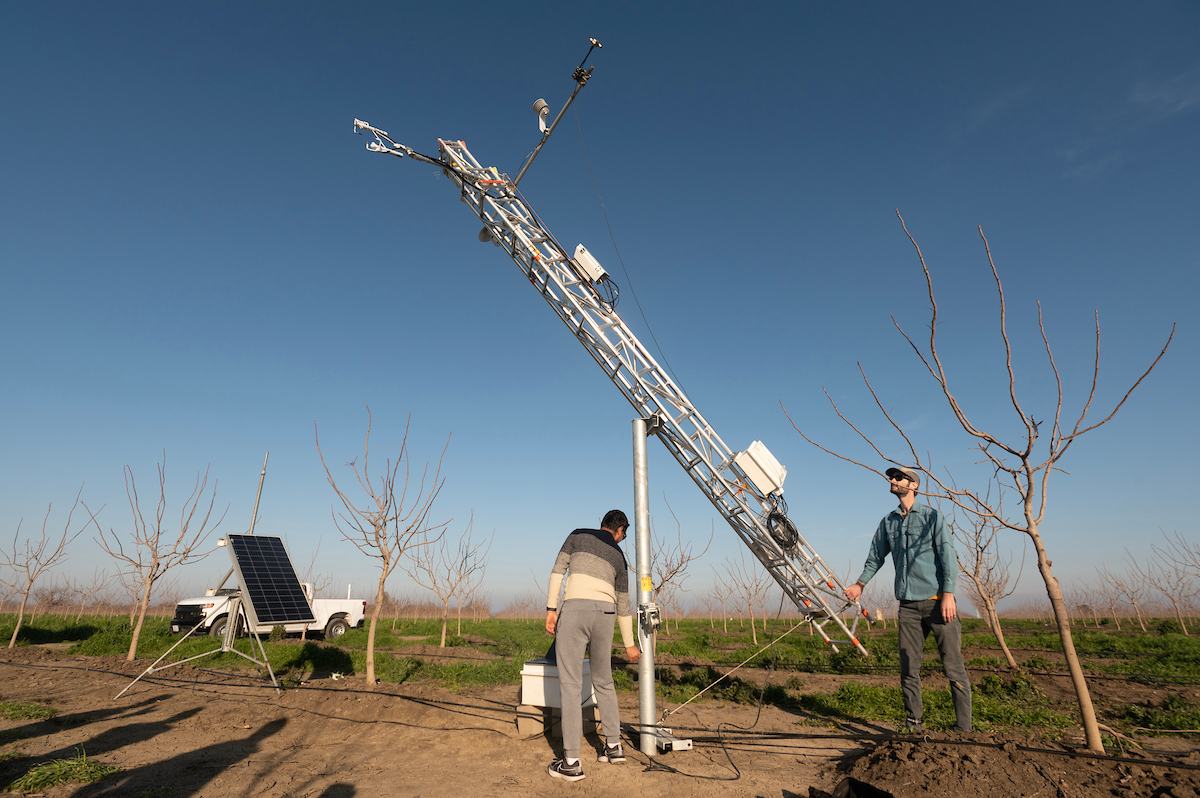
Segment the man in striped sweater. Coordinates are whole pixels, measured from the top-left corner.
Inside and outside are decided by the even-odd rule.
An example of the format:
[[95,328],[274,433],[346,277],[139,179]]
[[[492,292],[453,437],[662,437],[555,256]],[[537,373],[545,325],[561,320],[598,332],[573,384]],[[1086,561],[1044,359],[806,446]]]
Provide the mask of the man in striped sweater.
[[[589,651],[591,675],[606,741],[598,762],[623,763],[625,758],[620,740],[619,713],[611,669],[611,653],[615,626],[619,623],[623,644],[630,662],[637,662],[641,655],[634,641],[629,599],[628,565],[619,544],[626,536],[629,521],[621,510],[611,510],[604,516],[600,529],[577,529],[570,534],[558,554],[549,582],[546,623],[547,632],[556,636],[557,664],[562,702],[563,759],[555,760],[547,769],[551,776],[571,781],[581,780],[584,776],[579,756],[582,740],[582,667],[585,647]],[[561,608],[557,603],[565,575],[566,587]]]

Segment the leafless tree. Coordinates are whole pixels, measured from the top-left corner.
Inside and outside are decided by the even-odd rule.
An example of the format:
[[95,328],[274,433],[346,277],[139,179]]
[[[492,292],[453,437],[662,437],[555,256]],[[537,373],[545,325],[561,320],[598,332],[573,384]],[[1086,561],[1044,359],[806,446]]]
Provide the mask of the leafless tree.
[[541,609],[545,604],[546,597],[544,589],[540,591],[536,589],[528,589],[513,597],[500,611],[499,617],[526,618],[538,618],[545,614]]
[[1064,602],[1069,614],[1073,613],[1078,619],[1079,625],[1086,627],[1089,616],[1093,619],[1093,626],[1099,627],[1098,618],[1095,611],[1092,591],[1086,587],[1078,586],[1064,590]]
[[[883,628],[887,629],[887,619],[890,615],[894,618],[897,606],[893,591],[889,585],[882,581],[873,581],[868,584],[859,600],[861,606],[875,608],[874,616],[876,621],[882,624]],[[809,624],[809,636],[814,634],[813,626]]]
[[1179,565],[1193,579],[1200,579],[1200,546],[1188,541],[1180,533],[1176,532],[1173,538],[1163,534],[1167,544],[1163,549],[1164,553]]
[[747,606],[752,632],[752,643],[757,645],[755,609],[756,604],[762,605],[769,590],[771,583],[766,575],[757,569],[754,564],[747,565],[743,552],[739,557],[739,561],[726,560],[724,567],[730,584]]
[[457,599],[459,610],[458,634],[461,635],[461,607],[464,594],[468,589],[473,575],[482,573],[486,567],[487,558],[492,540],[475,542],[472,538],[473,518],[452,548],[444,536],[435,544],[412,549],[407,553],[412,566],[400,566],[420,586],[434,593],[442,604],[441,618],[442,622],[440,647],[445,647],[446,642],[450,602]]
[[[683,544],[681,525],[664,494],[664,501],[677,527],[676,541],[672,544],[664,537],[656,535],[652,526],[651,530],[652,540],[651,569],[654,594],[657,603],[664,608],[669,607],[676,609],[676,629],[678,632],[678,610],[683,598],[679,595],[687,591],[682,587],[688,576],[687,571],[692,562],[703,556],[712,544],[713,532],[702,551],[696,555],[692,543]],[[669,618],[664,623],[664,633],[669,633]]]
[[1121,594],[1109,576],[1107,570],[1096,568],[1097,581],[1094,589],[1098,601],[1104,606],[1108,608],[1116,627],[1116,631],[1121,631],[1121,618],[1119,606]]
[[90,582],[85,583],[80,579],[72,580],[70,589],[78,603],[77,613],[75,619],[75,623],[79,622],[86,609],[87,605],[106,593],[112,583],[113,579],[107,572],[96,567]]
[[1189,635],[1182,608],[1187,604],[1193,592],[1190,576],[1184,563],[1172,557],[1169,549],[1152,546],[1152,557],[1144,564],[1135,563],[1139,576],[1143,582],[1156,590],[1169,600],[1184,635]]
[[[482,580],[483,575],[479,574],[478,578],[472,579],[464,596],[467,607],[471,610],[472,620],[475,623],[491,617],[491,595],[490,591],[483,590],[484,584]],[[461,627],[458,632],[461,636]]]
[[86,522],[79,530],[71,531],[73,515],[80,503],[81,487],[69,512],[61,535],[55,535],[47,529],[52,505],[48,505],[39,536],[35,540],[32,536],[21,541],[21,527],[23,519],[18,522],[11,549],[0,549],[0,565],[6,566],[11,572],[11,576],[0,577],[0,581],[14,594],[21,596],[16,622],[8,647],[14,647],[23,622],[29,597],[38,579],[45,573],[65,561],[67,557],[66,547],[77,538],[87,526]]
[[721,615],[723,623],[723,632],[728,633],[728,622],[729,618],[727,605],[731,597],[735,592],[733,586],[713,566],[713,581],[710,589],[712,593],[719,602],[721,607]]
[[1126,598],[1133,607],[1137,621],[1142,632],[1147,632],[1141,606],[1146,597],[1147,587],[1137,575],[1136,561],[1129,555],[1130,568],[1123,574],[1106,571],[1104,572],[1116,591]]
[[1106,579],[1104,569],[1096,569],[1098,579],[1097,592],[1113,620],[1117,631],[1121,631],[1121,621],[1120,594],[1112,583]]
[[32,594],[34,601],[34,608],[31,614],[31,621],[41,615],[52,614],[58,614],[64,605],[69,601],[72,594],[69,580],[60,581],[56,580],[50,584],[37,587]]
[[[327,479],[343,506],[344,512],[330,511],[340,534],[361,552],[377,561],[380,571],[375,602],[371,612],[366,655],[367,672],[366,677],[370,690],[375,688],[374,644],[378,620],[384,601],[386,580],[399,564],[401,557],[411,549],[422,547],[440,540],[449,521],[430,527],[428,517],[444,483],[441,473],[442,460],[449,443],[448,439],[431,480],[428,473],[428,464],[422,469],[416,485],[412,485],[412,466],[407,444],[411,415],[407,422],[399,453],[395,461],[386,458],[382,476],[373,480],[369,470],[369,450],[372,419],[368,406],[368,421],[361,470],[356,459],[347,463],[365,496],[360,506],[339,488],[321,452],[317,427],[314,421],[314,438]],[[415,489],[416,495],[409,501],[409,489]],[[399,474],[402,466],[405,474]]]
[[[936,484],[924,492],[949,500],[967,512],[990,518],[1004,527],[1027,534],[1034,547],[1039,568],[1053,611],[1080,711],[1088,749],[1094,753],[1104,752],[1090,694],[1072,639],[1068,611],[1041,534],[1047,502],[1047,489],[1052,472],[1062,468],[1057,464],[1077,439],[1111,420],[1166,353],[1174,334],[1174,326],[1159,354],[1103,419],[1089,423],[1088,417],[1098,384],[1100,345],[1098,311],[1095,326],[1095,357],[1090,390],[1074,422],[1064,418],[1063,381],[1055,361],[1038,304],[1039,329],[1058,396],[1053,408],[1039,420],[1018,399],[1012,349],[1007,330],[1007,312],[1004,289],[981,226],[979,232],[997,290],[999,309],[999,331],[1004,347],[1010,405],[1019,418],[1022,431],[1015,440],[1004,440],[974,423],[954,395],[937,346],[938,309],[930,273],[920,249],[897,211],[902,227],[916,251],[925,278],[931,313],[927,351],[918,346],[893,317],[894,325],[938,385],[956,421],[971,438],[1000,483],[1002,491],[1015,493],[1020,512],[1011,515],[976,491],[958,488],[938,478],[928,462],[924,462],[906,433],[885,408],[860,365],[865,384],[890,426],[903,438],[909,450],[903,461],[890,458],[865,434],[844,416],[829,396],[835,411],[874,451],[879,458],[898,465],[916,465]],[[831,454],[879,473],[876,469],[819,445],[796,427],[806,440]],[[1040,453],[1035,453],[1048,415],[1051,421],[1048,440]]]
[[153,516],[148,520],[141,507],[133,473],[129,465],[124,468],[126,491],[132,515],[133,527],[130,550],[126,551],[121,535],[111,528],[107,536],[97,522],[97,543],[123,566],[118,578],[131,589],[136,586],[137,606],[131,617],[133,632],[127,662],[135,659],[140,635],[156,584],[172,569],[198,561],[212,552],[199,550],[208,535],[217,529],[224,519],[224,514],[209,528],[217,487],[215,481],[206,508],[202,502],[207,489],[208,467],[202,477],[198,471],[193,489],[181,507],[177,530],[167,528],[173,525],[165,521],[167,506],[165,471],[166,456],[164,449],[162,462],[158,464],[159,490],[158,499]]
[[1010,578],[1011,555],[1006,558],[998,551],[997,538],[1002,528],[994,519],[974,514],[963,513],[966,521],[960,520],[960,514],[956,508],[946,516],[948,525],[959,544],[956,554],[960,569],[967,577],[966,591],[994,634],[1010,668],[1014,670],[1020,669],[1006,642],[996,607],[997,603],[1014,592],[1023,568],[1023,558],[1016,578]]
[[115,576],[119,596],[122,600],[122,604],[127,607],[128,622],[130,627],[134,625],[139,605],[141,587],[137,572],[121,570]]
[[711,629],[715,629],[715,619],[717,611],[721,607],[719,598],[711,590],[700,593],[698,600],[703,613],[709,617]]
[[333,585],[333,576],[321,573],[316,570],[322,540],[320,536],[308,565],[300,580],[311,585],[314,598],[324,598]]

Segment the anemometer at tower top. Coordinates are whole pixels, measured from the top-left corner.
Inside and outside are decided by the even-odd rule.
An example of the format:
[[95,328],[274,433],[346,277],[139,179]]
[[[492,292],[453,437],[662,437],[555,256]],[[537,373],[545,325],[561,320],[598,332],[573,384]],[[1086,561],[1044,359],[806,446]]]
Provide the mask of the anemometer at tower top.
[[[575,89],[551,125],[544,124],[550,108],[543,99],[533,104],[543,135],[514,179],[494,167],[483,167],[461,141],[440,140],[436,159],[393,140],[387,132],[355,118],[354,132],[372,134],[366,149],[438,166],[460,192],[460,198],[482,222],[479,239],[503,248],[524,276],[586,350],[738,536],[835,651],[839,644],[852,645],[866,657],[867,652],[854,634],[859,622],[870,622],[867,610],[845,599],[841,582],[788,518],[782,494],[786,470],[758,440],[739,453],[730,449],[664,369],[659,365],[616,311],[619,288],[598,261],[581,243],[569,255],[518,190],[518,184],[568,108],[591,76],[593,67],[583,68],[588,56],[574,71]],[[587,56],[601,46],[594,38]]]

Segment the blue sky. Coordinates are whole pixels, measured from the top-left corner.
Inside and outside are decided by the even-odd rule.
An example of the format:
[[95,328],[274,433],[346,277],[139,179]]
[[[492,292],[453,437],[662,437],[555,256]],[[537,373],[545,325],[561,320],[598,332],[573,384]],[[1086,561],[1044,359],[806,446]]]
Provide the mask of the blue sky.
[[[539,136],[531,102],[543,96],[557,114],[590,36],[601,40],[592,79],[520,187],[563,244],[584,243],[623,287],[621,314],[654,352],[639,305],[665,358],[696,405],[733,449],[761,439],[789,470],[785,494],[799,528],[836,571],[858,571],[870,534],[891,503],[879,478],[813,449],[794,432],[780,406],[818,440],[863,460],[870,454],[829,409],[822,388],[886,447],[903,454],[860,381],[858,362],[922,451],[970,485],[986,479],[937,391],[890,321],[918,335],[929,321],[920,267],[894,213],[900,209],[935,275],[944,355],[958,397],[978,424],[1011,436],[1019,422],[1007,402],[994,287],[976,227],[982,224],[1005,284],[1020,394],[1038,419],[1053,414],[1053,386],[1036,326],[1039,299],[1072,412],[1088,393],[1097,309],[1102,332],[1100,385],[1092,412],[1106,414],[1180,324],[1169,353],[1113,422],[1077,443],[1053,479],[1044,535],[1058,576],[1070,584],[1147,547],[1161,531],[1196,538],[1197,343],[1200,183],[1200,10],[1192,3],[840,4],[626,4],[403,4],[8,4],[0,14],[0,144],[5,155],[0,212],[0,531],[36,530],[49,503],[59,527],[76,490],[119,533],[131,528],[121,469],[128,464],[145,493],[166,450],[170,506],[177,509],[198,471],[209,467],[228,533],[247,529],[264,451],[272,452],[257,531],[282,535],[304,567],[319,547],[319,569],[367,594],[372,566],[338,536],[313,438],[314,421],[331,464],[360,453],[369,403],[377,462],[397,452],[406,421],[415,466],[444,456],[445,485],[431,516],[459,535],[473,515],[476,536],[495,535],[487,579],[498,609],[510,595],[542,585],[563,536],[617,506],[632,514],[631,409],[500,251],[476,241],[477,223],[433,167],[368,153],[350,123],[361,117],[421,152],[437,154],[436,137],[464,139],[479,160],[514,175]],[[675,533],[668,501],[689,541],[716,540],[687,585],[697,592],[740,545],[657,442],[650,442],[651,511],[657,531]],[[87,532],[61,573],[83,575],[105,562]],[[226,569],[213,558],[182,573],[199,588]],[[581,131],[622,260],[616,254],[581,145]],[[1021,591],[1039,589],[1029,567]],[[410,590],[401,573],[388,589]]]

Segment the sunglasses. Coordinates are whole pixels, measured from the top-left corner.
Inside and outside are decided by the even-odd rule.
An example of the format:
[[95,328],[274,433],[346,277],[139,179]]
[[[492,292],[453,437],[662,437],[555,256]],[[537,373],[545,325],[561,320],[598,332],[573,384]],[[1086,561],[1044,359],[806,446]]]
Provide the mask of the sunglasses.
[[907,481],[911,481],[908,476],[901,475],[897,475],[888,477],[888,480],[894,482]]

